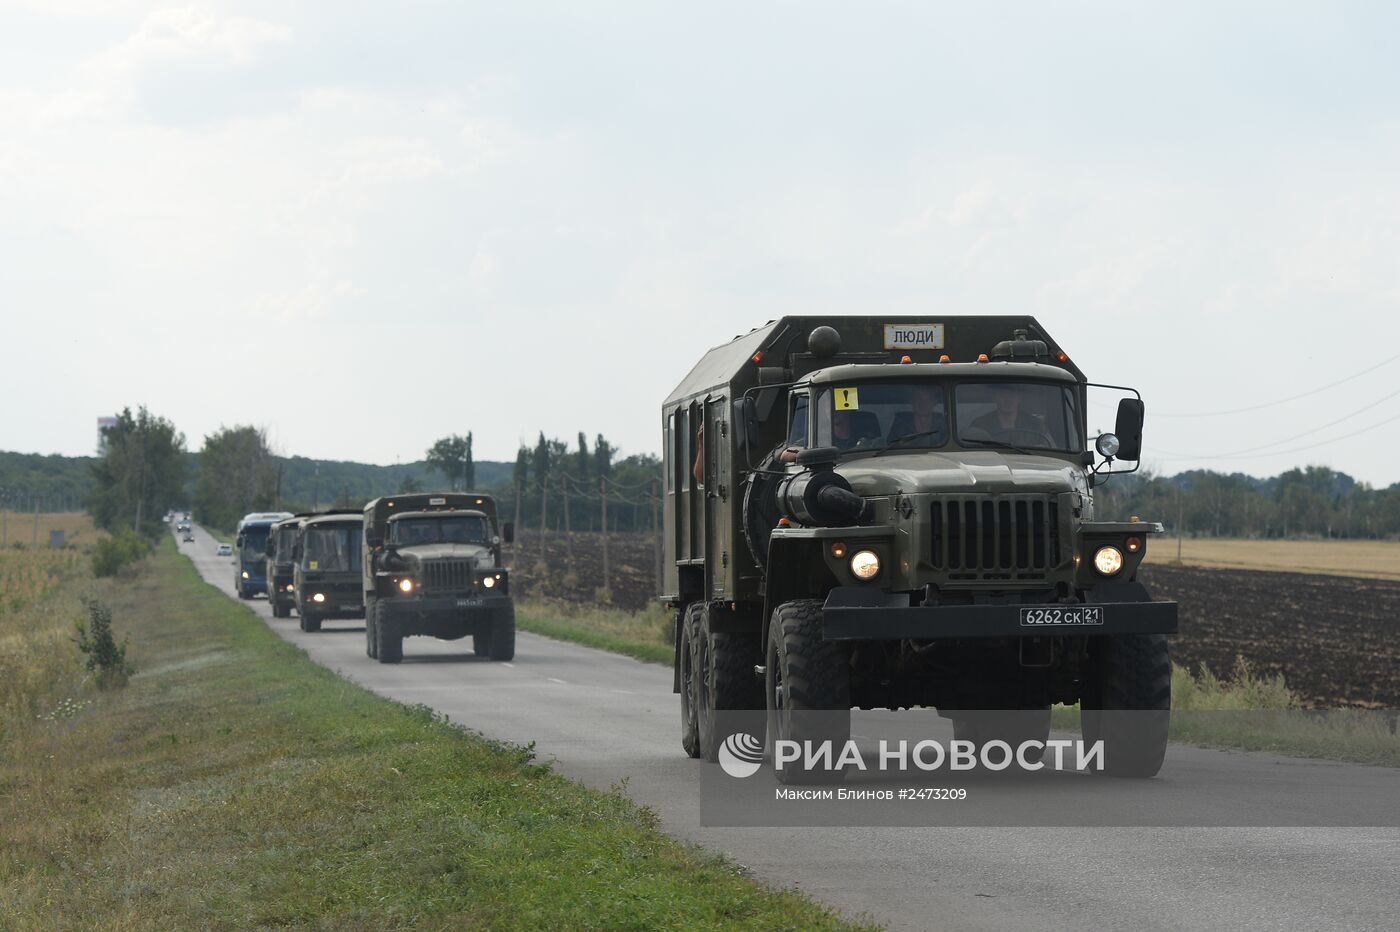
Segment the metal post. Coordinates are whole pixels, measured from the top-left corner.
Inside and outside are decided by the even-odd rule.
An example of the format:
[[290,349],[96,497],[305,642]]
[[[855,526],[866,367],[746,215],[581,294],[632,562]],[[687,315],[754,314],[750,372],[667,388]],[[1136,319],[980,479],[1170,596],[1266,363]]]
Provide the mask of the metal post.
[[563,503],[563,519],[566,550],[566,561],[569,571],[572,572],[574,567],[574,554],[571,535],[571,504],[569,490],[568,475],[561,472],[560,481]]
[[657,593],[661,593],[663,584],[663,550],[658,518],[659,497],[657,483],[653,480],[651,485],[652,513],[652,534],[654,541],[656,589]]
[[601,508],[603,575],[603,588],[611,595],[608,540],[607,502],[606,478],[600,478]]
[[1182,562],[1182,541],[1184,534],[1184,517],[1183,492],[1179,486],[1178,493],[1177,536],[1178,541],[1176,562],[1179,566]]
[[40,503],[38,498],[34,496],[34,511],[32,536],[31,545],[37,547],[38,532],[40,508]]

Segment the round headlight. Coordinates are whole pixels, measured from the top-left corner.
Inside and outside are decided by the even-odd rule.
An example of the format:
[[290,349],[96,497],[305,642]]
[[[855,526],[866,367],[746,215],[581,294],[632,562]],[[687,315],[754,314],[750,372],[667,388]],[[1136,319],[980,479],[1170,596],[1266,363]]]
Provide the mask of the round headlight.
[[880,571],[880,561],[878,555],[870,550],[859,550],[850,558],[850,570],[855,577],[862,580],[869,580],[875,577]]
[[494,587],[496,581],[492,576],[488,576],[482,579],[482,585],[486,588],[490,588]]
[[414,587],[413,581],[410,579],[402,579],[398,584],[401,591],[405,593],[408,593],[412,591]]
[[1123,565],[1123,556],[1121,551],[1115,547],[1105,546],[1097,550],[1094,556],[1094,567],[1101,575],[1111,576],[1119,572]]
[[1121,446],[1119,438],[1114,433],[1103,433],[1096,439],[1096,448],[1100,455],[1109,458],[1116,456]]
[[243,579],[247,579],[250,578],[249,573],[248,571],[242,571],[241,575]]
[[316,593],[312,596],[312,600],[317,603],[322,603],[326,600],[324,594],[320,593]]

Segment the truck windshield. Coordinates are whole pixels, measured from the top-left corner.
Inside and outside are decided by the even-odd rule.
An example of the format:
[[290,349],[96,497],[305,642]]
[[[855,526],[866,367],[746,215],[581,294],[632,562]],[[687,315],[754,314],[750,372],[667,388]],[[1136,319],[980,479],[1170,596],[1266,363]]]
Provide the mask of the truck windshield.
[[931,448],[944,446],[948,439],[945,384],[923,381],[882,381],[821,388],[817,398],[817,446],[835,446],[841,450],[901,448]]
[[390,540],[397,544],[407,546],[438,543],[487,544],[487,527],[485,519],[479,516],[446,516],[440,517],[404,518],[391,523]]
[[260,562],[265,559],[265,551],[269,530],[265,528],[249,528],[244,530],[240,536],[240,559],[244,562]]
[[955,387],[955,418],[959,443],[968,446],[1007,446],[1030,450],[1051,450],[1070,453],[1083,451],[1084,444],[1080,436],[1075,395],[1070,387],[1056,384],[1025,382],[978,382],[962,382]]
[[359,571],[361,567],[361,547],[363,531],[361,527],[333,527],[329,528],[308,528],[304,534],[303,557],[305,569],[329,572],[346,571]]

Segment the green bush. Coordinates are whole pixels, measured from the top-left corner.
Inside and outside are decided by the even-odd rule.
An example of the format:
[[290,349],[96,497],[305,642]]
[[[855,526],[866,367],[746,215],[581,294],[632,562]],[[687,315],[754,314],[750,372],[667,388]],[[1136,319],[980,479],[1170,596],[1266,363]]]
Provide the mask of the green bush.
[[125,566],[134,563],[148,555],[150,551],[149,545],[129,529],[123,529],[110,537],[98,541],[93,551],[92,560],[93,571],[96,576],[101,577],[113,576]]
[[133,671],[126,659],[126,639],[119,645],[115,640],[112,629],[112,618],[110,609],[103,603],[94,599],[84,599],[83,603],[89,614],[89,625],[77,621],[78,647],[87,657],[85,666],[88,671],[97,673],[99,688],[114,685],[124,685]]

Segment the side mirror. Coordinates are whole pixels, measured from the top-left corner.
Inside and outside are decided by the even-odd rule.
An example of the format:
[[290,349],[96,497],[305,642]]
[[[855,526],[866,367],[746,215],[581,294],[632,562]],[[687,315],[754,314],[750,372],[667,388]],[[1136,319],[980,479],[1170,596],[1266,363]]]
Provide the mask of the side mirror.
[[752,449],[758,445],[759,420],[757,415],[755,399],[750,395],[746,395],[732,402],[733,414],[733,422],[735,426],[736,436],[740,449],[747,450]]
[[1140,461],[1145,407],[1141,400],[1134,398],[1124,398],[1119,401],[1114,432],[1119,442],[1117,458],[1131,462]]
[[510,544],[514,542],[514,532],[515,530],[513,522],[504,522],[501,528],[502,532],[501,536],[505,543]]

